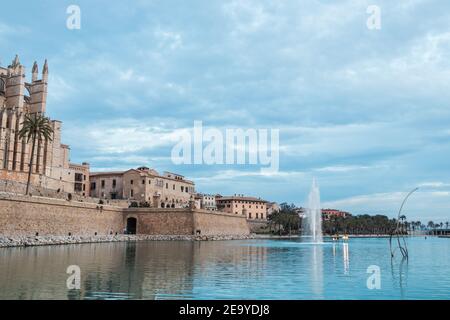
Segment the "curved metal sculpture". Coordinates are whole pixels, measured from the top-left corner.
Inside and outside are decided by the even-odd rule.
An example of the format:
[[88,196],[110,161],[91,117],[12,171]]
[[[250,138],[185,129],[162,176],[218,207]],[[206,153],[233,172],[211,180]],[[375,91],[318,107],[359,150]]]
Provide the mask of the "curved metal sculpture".
[[[391,234],[389,239],[391,255],[391,258],[393,258],[395,253],[396,249],[399,249],[403,257],[407,259],[408,257],[408,251],[405,236],[401,227],[400,222],[401,213],[404,206],[409,197],[416,191],[420,188],[416,188],[411,191],[408,194],[403,201],[398,213],[397,224],[395,229]],[[393,239],[395,237],[397,242],[398,248],[393,248],[393,243],[392,245]]]

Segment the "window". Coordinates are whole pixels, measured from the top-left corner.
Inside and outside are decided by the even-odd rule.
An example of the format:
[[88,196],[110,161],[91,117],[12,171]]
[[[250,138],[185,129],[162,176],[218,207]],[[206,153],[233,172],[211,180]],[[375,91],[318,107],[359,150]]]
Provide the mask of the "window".
[[143,179],[142,182],[143,186],[145,183],[145,179]]
[[151,184],[151,180],[149,178],[148,182],[149,186]]
[[92,182],[90,185],[91,190],[95,190],[96,188],[96,182]]
[[115,188],[116,188],[116,179],[113,179],[112,183],[112,187]]
[[259,219],[259,215],[260,214],[256,213],[256,219]]
[[175,190],[175,184],[173,184],[173,190]]
[[105,188],[105,180],[101,180],[101,187],[104,188]]
[[132,181],[131,179],[130,184],[133,185],[134,183],[133,179]]
[[166,189],[168,189],[168,183],[166,183]]
[[132,188],[130,191],[130,196],[133,197],[134,195],[134,191]]
[[181,192],[184,192],[184,186],[181,186]]
[[252,213],[249,213],[249,218],[252,219]]

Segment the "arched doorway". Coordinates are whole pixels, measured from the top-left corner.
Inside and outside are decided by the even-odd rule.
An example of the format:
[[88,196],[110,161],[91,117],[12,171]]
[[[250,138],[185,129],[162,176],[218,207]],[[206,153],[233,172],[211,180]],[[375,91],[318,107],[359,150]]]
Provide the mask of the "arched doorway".
[[127,225],[126,229],[128,235],[129,234],[135,235],[137,232],[137,219],[132,217],[128,218],[127,219]]

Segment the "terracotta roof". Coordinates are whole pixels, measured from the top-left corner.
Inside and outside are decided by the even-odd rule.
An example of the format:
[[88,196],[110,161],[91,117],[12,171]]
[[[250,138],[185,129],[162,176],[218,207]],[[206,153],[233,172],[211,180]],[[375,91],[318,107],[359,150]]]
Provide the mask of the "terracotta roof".
[[161,175],[156,171],[154,169],[144,170],[130,169],[125,171],[107,172],[94,172],[90,173],[90,176],[104,176],[119,175],[123,175],[126,173],[134,171],[135,172],[141,176],[150,176],[154,178],[156,178],[170,180],[181,182],[188,184],[195,185],[194,181],[183,179],[185,180],[180,180]]
[[254,197],[250,197],[234,196],[225,196],[223,197],[219,197],[215,200],[218,201],[227,201],[231,200],[238,201],[245,201],[262,202],[267,203],[268,201],[258,198]]
[[92,172],[91,171],[90,176],[99,176],[116,175],[123,175],[124,172],[122,171],[113,171],[111,172]]

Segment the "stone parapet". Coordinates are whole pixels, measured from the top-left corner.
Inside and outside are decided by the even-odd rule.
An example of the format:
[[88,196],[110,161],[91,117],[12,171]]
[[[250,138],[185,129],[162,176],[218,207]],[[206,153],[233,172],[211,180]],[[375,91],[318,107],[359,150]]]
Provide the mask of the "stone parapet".
[[161,235],[216,236],[248,236],[250,231],[245,217],[225,213],[194,209],[168,209],[146,208],[123,208],[115,206],[42,197],[26,196],[0,192],[0,236],[7,237],[61,236],[70,236],[85,237],[119,235],[123,233],[127,226],[130,219],[135,219],[136,225],[136,232],[141,235]]

